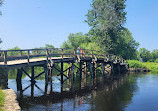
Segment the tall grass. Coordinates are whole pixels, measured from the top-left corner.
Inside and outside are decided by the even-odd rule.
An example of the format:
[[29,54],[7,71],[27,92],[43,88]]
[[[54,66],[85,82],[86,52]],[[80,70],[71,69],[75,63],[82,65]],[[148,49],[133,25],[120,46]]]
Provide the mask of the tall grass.
[[3,111],[2,106],[3,108],[4,102],[5,95],[1,89],[0,87],[0,111]]
[[146,68],[151,70],[151,72],[153,72],[158,73],[158,63],[150,62],[143,62],[143,63],[136,60],[129,60],[128,63],[129,63],[129,67],[132,68]]

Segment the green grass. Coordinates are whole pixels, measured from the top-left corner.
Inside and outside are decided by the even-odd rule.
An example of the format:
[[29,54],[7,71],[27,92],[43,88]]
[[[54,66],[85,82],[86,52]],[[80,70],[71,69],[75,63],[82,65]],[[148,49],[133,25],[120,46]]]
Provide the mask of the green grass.
[[136,60],[129,60],[128,63],[129,63],[129,67],[132,68],[146,68],[151,70],[151,72],[158,73],[158,63],[152,62],[143,62],[143,63]]
[[0,111],[3,111],[2,108],[4,104],[4,101],[5,95],[2,91],[0,87]]

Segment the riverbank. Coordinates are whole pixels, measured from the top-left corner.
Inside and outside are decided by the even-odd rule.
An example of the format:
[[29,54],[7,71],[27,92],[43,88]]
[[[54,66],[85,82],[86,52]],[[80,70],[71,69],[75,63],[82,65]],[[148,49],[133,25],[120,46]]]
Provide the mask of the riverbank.
[[140,72],[150,72],[150,69],[144,68],[129,68],[128,71],[131,72],[137,72],[135,73]]
[[0,111],[1,111],[3,106],[4,106],[4,101],[5,95],[1,89],[0,90]]
[[143,71],[146,72],[150,71],[156,73],[158,73],[158,63],[150,62],[140,62],[136,60],[128,60],[129,66],[129,71],[139,71],[137,72],[141,71],[139,72]]
[[[3,92],[4,95],[5,93],[5,98],[4,96],[3,101],[2,111],[4,110],[5,111],[20,111],[21,109],[16,99],[16,95],[14,90],[12,89],[6,89],[2,90]],[[0,110],[1,111],[1,108]]]

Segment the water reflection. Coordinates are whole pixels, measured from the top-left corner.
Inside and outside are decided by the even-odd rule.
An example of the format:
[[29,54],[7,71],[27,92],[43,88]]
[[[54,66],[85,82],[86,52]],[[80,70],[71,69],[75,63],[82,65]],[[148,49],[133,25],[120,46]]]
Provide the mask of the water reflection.
[[102,74],[99,75],[94,78],[93,78],[89,76],[88,77],[83,75],[82,79],[78,78],[77,76],[74,82],[72,78],[68,80],[62,85],[61,85],[59,80],[55,77],[53,75],[52,79],[52,83],[47,84],[46,85],[44,80],[37,80],[35,84],[31,83],[27,77],[26,77],[22,80],[22,84],[17,84],[15,79],[9,80],[9,87],[15,90],[17,94],[17,99],[19,102],[20,107],[21,106],[22,110],[26,111],[30,110],[33,111],[40,110],[44,111],[51,110],[89,110],[110,111],[122,111],[126,105],[130,103],[133,95],[133,92],[137,89],[135,86],[136,81],[131,81],[131,83],[127,82],[128,78],[128,75],[123,75],[119,77],[118,76],[114,76],[107,78],[102,75]]

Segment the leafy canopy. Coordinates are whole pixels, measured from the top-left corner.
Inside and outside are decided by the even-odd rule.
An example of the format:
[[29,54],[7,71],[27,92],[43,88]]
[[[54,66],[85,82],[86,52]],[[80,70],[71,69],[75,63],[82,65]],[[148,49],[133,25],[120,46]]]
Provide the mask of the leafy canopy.
[[78,49],[76,48],[82,45],[80,44],[86,43],[86,44],[92,41],[90,39],[87,35],[82,34],[84,33],[79,32],[75,34],[74,33],[70,33],[68,37],[68,40],[64,42],[63,43],[61,47],[64,48],[69,48]]
[[136,49],[138,48],[139,44],[139,43],[134,40],[131,33],[128,29],[124,27],[124,25],[126,21],[126,14],[125,7],[126,9],[125,1],[127,0],[93,0],[91,5],[92,7],[88,12],[86,21],[91,28],[89,32],[89,34],[92,39],[92,41],[96,43],[100,48],[100,50],[103,50],[108,52],[109,53],[115,54],[123,57],[126,59],[136,58]]

